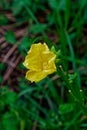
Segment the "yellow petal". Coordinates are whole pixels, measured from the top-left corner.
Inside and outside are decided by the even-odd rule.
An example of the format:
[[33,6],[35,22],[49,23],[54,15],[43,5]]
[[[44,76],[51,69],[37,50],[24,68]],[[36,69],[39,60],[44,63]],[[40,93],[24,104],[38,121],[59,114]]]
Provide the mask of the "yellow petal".
[[41,80],[47,76],[47,74],[42,71],[37,72],[35,71],[29,70],[26,74],[26,79],[30,80],[32,82],[37,82]]
[[56,71],[55,61],[56,57],[56,55],[54,53],[50,52],[46,53],[45,53],[41,56],[43,56],[43,70],[49,74],[50,74]]
[[30,69],[36,71],[40,71],[42,68],[41,62],[41,58],[40,57],[37,53],[32,55],[30,52],[26,57],[24,62],[23,63],[24,66],[28,69]]
[[45,44],[47,43],[41,44],[43,43],[39,43],[37,44],[32,44],[32,45],[29,51],[28,52],[28,53],[32,52],[33,53],[38,52],[36,53],[40,53],[44,51],[49,51],[49,49],[47,45]]
[[46,66],[44,66],[44,70],[43,70],[46,74],[47,72],[47,76],[48,75],[56,71],[57,70],[54,62],[51,61],[51,62],[47,64],[47,68]]
[[48,45],[47,47],[46,43],[43,44],[39,43],[37,44],[32,44],[32,45],[29,51],[28,50],[28,55],[27,55],[23,64],[26,68],[31,69],[35,71],[42,70],[42,61],[43,63],[42,58],[42,53],[44,52],[48,52],[49,50]]
[[46,62],[50,64],[52,62],[55,64],[56,55],[53,53],[49,51],[50,52],[43,53],[42,55],[42,59],[43,63]]

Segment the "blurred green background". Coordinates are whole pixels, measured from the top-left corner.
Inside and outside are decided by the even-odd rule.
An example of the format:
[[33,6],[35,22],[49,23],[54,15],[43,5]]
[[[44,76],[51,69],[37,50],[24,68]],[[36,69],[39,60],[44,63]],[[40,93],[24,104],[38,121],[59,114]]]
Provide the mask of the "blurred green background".
[[[0,130],[81,130],[87,130],[87,0],[11,0],[0,0]],[[58,66],[62,65],[63,69],[67,74],[67,76],[65,76],[59,72],[59,74],[55,73],[49,76],[38,83],[31,83],[25,79],[26,70],[22,64],[27,53],[31,45],[39,42],[46,42],[50,49],[53,45],[58,52],[60,50],[58,57],[61,60],[57,63],[57,67]],[[70,85],[73,91],[69,90]],[[72,93],[72,91],[74,93],[74,97]]]

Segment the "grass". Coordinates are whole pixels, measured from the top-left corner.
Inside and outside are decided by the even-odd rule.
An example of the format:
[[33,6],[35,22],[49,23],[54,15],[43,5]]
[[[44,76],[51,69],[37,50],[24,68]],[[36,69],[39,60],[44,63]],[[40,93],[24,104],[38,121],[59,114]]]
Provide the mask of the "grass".
[[[0,16],[0,24],[1,28],[6,27],[10,25],[18,30],[21,28],[27,28],[26,32],[22,36],[21,40],[18,39],[14,30],[7,30],[3,37],[4,37],[6,42],[7,42],[9,47],[12,46],[17,45],[17,55],[21,55],[22,59],[13,72],[10,76],[8,80],[3,83],[5,71],[7,66],[7,64],[0,61],[0,93],[0,130],[50,130],[83,130],[87,130],[87,87],[86,89],[87,83],[87,50],[86,52],[87,44],[87,40],[86,36],[87,30],[87,10],[86,8],[87,4],[87,0],[74,0],[76,1],[68,0],[41,0],[43,1],[35,0],[27,0],[12,0],[14,1],[6,0],[8,1],[2,0],[4,1],[0,1],[0,10],[1,8]],[[27,53],[27,52],[32,44],[42,41],[47,43],[51,50],[53,45],[55,47],[54,51],[56,52],[57,56],[60,60],[56,63],[58,71],[49,76],[42,80],[38,83],[32,83],[28,82],[25,78],[25,74],[26,70],[22,64]],[[11,23],[7,16],[6,16],[4,12],[11,12],[15,19],[15,22]],[[0,44],[0,56],[4,51]],[[11,80],[15,79],[16,81],[13,85]],[[15,77],[15,70],[18,73]]]

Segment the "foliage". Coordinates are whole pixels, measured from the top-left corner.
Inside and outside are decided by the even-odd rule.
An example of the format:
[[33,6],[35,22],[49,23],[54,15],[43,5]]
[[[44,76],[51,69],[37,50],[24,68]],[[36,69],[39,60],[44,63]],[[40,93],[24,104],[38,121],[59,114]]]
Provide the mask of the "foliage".
[[[21,24],[26,23],[28,27],[26,32],[19,45],[18,44],[15,34],[10,30],[6,33],[4,37],[9,44],[13,45],[18,45],[19,52],[22,56],[24,58],[26,54],[32,43],[36,43],[40,41],[46,42],[51,50],[55,52],[58,57],[58,61],[56,61],[58,72],[55,73],[49,76],[38,83],[34,84],[26,81],[24,77],[18,79],[18,85],[15,87],[18,88],[18,92],[13,91],[13,86],[9,87],[9,85],[1,86],[0,91],[0,130],[33,130],[34,128],[40,130],[80,130],[78,129],[86,130],[87,128],[87,77],[87,49],[86,51],[87,46],[87,42],[86,33],[83,31],[86,30],[87,18],[87,0],[40,0],[33,0],[33,4],[31,0],[4,0],[0,2],[0,8],[5,11],[11,11],[14,16],[16,20],[15,24],[17,26]],[[9,19],[3,14],[5,13],[0,13],[0,26],[7,25],[9,24]],[[0,83],[4,80],[2,75],[5,68],[5,63],[0,63]],[[17,67],[23,70],[25,70],[23,65],[21,60],[21,63]],[[52,36],[56,35],[56,40],[51,40],[50,33]],[[34,37],[29,37],[31,33]]]

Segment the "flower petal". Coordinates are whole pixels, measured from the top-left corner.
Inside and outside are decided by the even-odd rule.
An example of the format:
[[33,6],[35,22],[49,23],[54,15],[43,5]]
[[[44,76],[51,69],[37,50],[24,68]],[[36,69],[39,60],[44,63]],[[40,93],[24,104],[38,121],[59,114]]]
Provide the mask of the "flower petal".
[[56,56],[53,52],[47,51],[49,52],[43,52],[42,54],[42,58],[43,62],[46,61],[51,61],[49,60],[55,61],[56,57]]
[[43,56],[43,70],[49,74],[50,74],[56,71],[56,67],[55,63],[56,55],[54,53],[50,52],[46,53],[45,53],[41,56]]
[[32,82],[37,82],[41,80],[47,76],[47,74],[42,71],[37,72],[35,71],[29,70],[26,74],[26,79],[30,80]]
[[30,69],[36,71],[40,71],[42,69],[41,60],[40,56],[36,53],[37,54],[33,54],[33,57],[31,53],[29,53],[26,57],[24,62],[23,63],[24,66],[28,69]]
[[42,58],[42,53],[45,52],[49,52],[49,49],[47,45],[46,44],[46,43],[43,44],[39,43],[37,44],[32,44],[32,45],[29,51],[28,50],[28,55],[27,55],[23,64],[26,68],[36,71],[39,71],[43,69],[42,66],[42,61],[43,63]]
[[46,74],[47,72],[47,76],[48,75],[56,71],[57,70],[55,65],[54,62],[50,62],[50,64],[49,62],[47,68],[43,70]]
[[47,45],[45,44],[47,43],[41,44],[43,43],[40,43],[36,44],[32,44],[32,45],[29,51],[27,52],[30,53],[30,52],[35,53],[35,52],[42,53],[44,51],[49,51],[49,49]]

